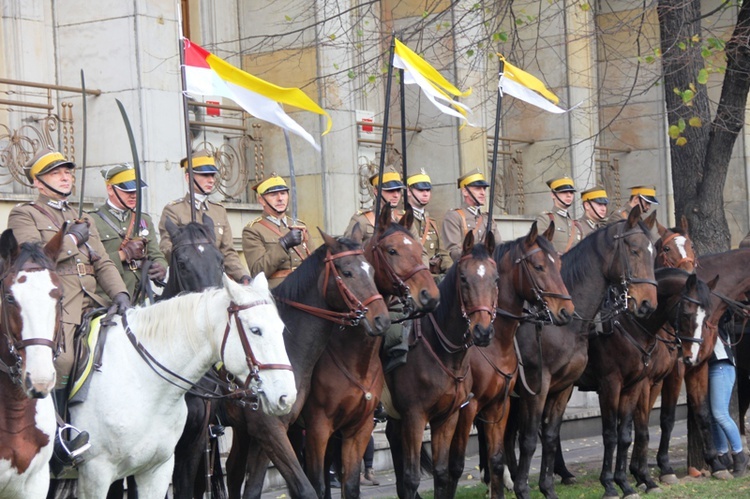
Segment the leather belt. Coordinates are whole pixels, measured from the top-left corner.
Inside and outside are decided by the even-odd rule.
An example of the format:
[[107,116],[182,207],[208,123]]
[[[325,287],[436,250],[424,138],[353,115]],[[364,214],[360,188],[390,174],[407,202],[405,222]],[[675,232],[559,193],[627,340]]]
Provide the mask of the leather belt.
[[59,268],[55,270],[58,275],[76,275],[80,276],[89,275],[95,275],[95,273],[93,265],[86,264],[78,263],[74,266],[65,268]]
[[270,279],[278,279],[285,278],[291,274],[294,270],[295,269],[283,269],[285,270],[280,270],[273,273],[269,278]]

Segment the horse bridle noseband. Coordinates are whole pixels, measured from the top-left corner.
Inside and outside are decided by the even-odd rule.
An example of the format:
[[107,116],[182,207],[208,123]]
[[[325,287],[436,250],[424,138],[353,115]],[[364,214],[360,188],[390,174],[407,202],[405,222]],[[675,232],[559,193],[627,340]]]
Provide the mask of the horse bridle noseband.
[[[456,278],[457,293],[459,300],[461,315],[467,323],[467,330],[464,335],[465,340],[464,344],[466,348],[472,345],[471,332],[469,328],[471,321],[471,314],[485,312],[490,315],[491,322],[494,322],[497,313],[497,284],[492,288],[496,291],[496,295],[492,301],[492,305],[481,305],[475,306],[467,310],[465,306],[465,302],[461,288],[461,279],[459,274]],[[458,263],[473,258],[471,254],[461,256]],[[496,263],[493,258],[487,259],[497,274]],[[458,275],[458,267],[456,271]]]
[[[9,271],[0,277],[0,293],[2,293],[2,313],[0,316],[0,329],[5,335],[9,353],[14,357],[15,362],[11,364],[6,363],[0,358],[0,371],[8,374],[14,384],[21,385],[22,381],[21,377],[22,373],[23,360],[19,352],[29,346],[45,346],[50,348],[53,353],[53,360],[57,358],[62,348],[62,322],[56,319],[57,325],[52,340],[44,338],[34,338],[15,340],[10,333],[8,310],[8,304],[5,299],[7,294],[7,290],[5,284],[5,280],[11,272]],[[19,271],[33,272],[34,271],[51,270],[45,267],[35,264],[30,263],[24,265]],[[61,318],[62,314],[62,298],[59,298],[57,306],[57,319]]]
[[697,267],[696,263],[694,258],[686,257],[682,258],[674,264],[670,262],[666,255],[666,245],[670,242],[677,237],[681,235],[677,232],[673,232],[668,236],[660,240],[661,245],[656,258],[661,258],[661,262],[664,267],[671,268],[682,268],[679,266],[683,263],[688,263],[695,267]]
[[368,305],[377,300],[384,300],[381,294],[377,293],[362,301],[347,287],[333,262],[341,257],[363,255],[364,251],[360,249],[344,251],[334,254],[328,248],[325,259],[325,270],[324,285],[322,293],[324,301],[326,299],[329,277],[332,275],[342,298],[349,312],[339,312],[308,305],[287,299],[276,297],[276,300],[317,317],[333,322],[342,326],[358,326],[368,311]]
[[388,260],[381,245],[384,240],[399,234],[399,231],[384,237],[376,239],[372,246],[373,250],[373,265],[383,269],[386,275],[391,281],[395,291],[394,295],[399,297],[404,301],[407,315],[412,316],[410,308],[413,306],[413,298],[410,292],[410,288],[406,282],[419,272],[424,271],[429,271],[429,268],[421,262],[408,271],[402,276],[398,274]]
[[[628,300],[630,299],[629,288],[630,284],[649,284],[658,287],[656,280],[641,278],[636,278],[632,276],[632,271],[628,260],[623,253],[623,240],[627,237],[640,234],[644,234],[643,230],[637,225],[628,231],[623,230],[626,222],[622,222],[623,224],[619,229],[617,234],[613,236],[615,243],[615,250],[624,271],[621,275],[619,284],[621,292],[615,299],[615,305],[621,304],[625,311],[628,309]],[[611,274],[611,271],[615,261],[615,256],[613,255],[609,265],[607,275]],[[617,305],[613,308],[617,309]]]
[[554,323],[553,315],[545,299],[546,297],[557,298],[563,300],[572,300],[572,296],[559,293],[548,292],[541,287],[530,268],[530,257],[537,253],[542,251],[542,247],[539,246],[527,252],[514,260],[514,264],[520,264],[524,274],[529,281],[533,292],[535,296],[535,305],[541,305],[541,310],[537,312],[532,312],[519,317],[504,310],[497,310],[501,315],[526,321],[542,321],[546,323]]

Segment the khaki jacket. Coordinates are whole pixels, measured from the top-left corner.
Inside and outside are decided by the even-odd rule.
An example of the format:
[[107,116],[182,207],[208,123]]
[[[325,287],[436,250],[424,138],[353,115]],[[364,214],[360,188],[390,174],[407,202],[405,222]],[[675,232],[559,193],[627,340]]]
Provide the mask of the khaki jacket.
[[[127,293],[127,289],[115,265],[109,257],[100,239],[95,222],[87,213],[82,217],[88,221],[90,235],[87,245],[77,247],[70,236],[65,237],[62,249],[57,261],[57,271],[62,285],[63,299],[63,322],[69,324],[80,324],[85,307],[108,306],[111,298],[120,293]],[[19,244],[26,242],[40,242],[44,245],[53,238],[66,220],[73,221],[78,214],[65,203],[52,201],[45,196],[40,195],[34,202],[16,205],[11,211],[8,220],[8,224]],[[101,296],[96,293],[98,284],[107,296]],[[41,212],[32,205],[40,206],[46,213]],[[91,256],[92,251],[95,255],[93,263]]]
[[282,220],[265,214],[246,225],[242,234],[242,248],[252,277],[264,272],[269,281],[269,286],[273,288],[279,285],[310,254],[308,236],[305,224],[298,220],[293,226],[304,228],[303,244],[297,246],[287,251],[279,244],[279,239],[290,231],[288,225],[292,220],[285,216]]
[[584,214],[578,221],[582,230],[582,238],[586,237],[590,234],[607,224],[606,219],[598,222],[594,221]]
[[555,226],[555,232],[551,242],[560,256],[577,244],[581,240],[583,236],[581,227],[577,220],[573,220],[567,210],[554,208],[550,211],[545,211],[538,215],[536,219],[538,232],[541,234],[549,227],[551,220],[554,220]]
[[[375,213],[374,210],[362,210],[352,216],[344,234],[345,237],[351,237],[354,228],[357,223],[360,223],[360,228],[363,232],[363,237],[362,246],[364,247],[369,240],[374,234]],[[394,222],[398,223],[401,218],[404,214],[404,211],[393,209],[391,212],[391,217]]]
[[[487,223],[486,215],[480,211],[473,212],[466,203],[462,203],[462,207],[448,211],[445,216],[442,226],[442,231],[445,244],[445,249],[450,255],[451,259],[455,262],[460,258],[462,251],[463,241],[468,231],[473,231],[475,236],[475,242],[480,242],[484,241],[485,234]],[[494,219],[491,225],[496,244],[501,243],[501,239]]]
[[[120,274],[132,299],[140,283],[141,273],[140,266],[132,270],[126,262],[120,261],[119,250],[132,219],[135,215],[131,211],[125,221],[120,221],[116,210],[106,203],[90,214],[96,225],[102,243],[107,253]],[[147,255],[149,260],[160,263],[166,269],[168,264],[158,245],[156,233],[151,217],[144,213],[141,218],[141,228],[138,232],[131,229],[130,233],[148,231],[143,237],[147,240]],[[102,294],[103,291],[100,286],[96,289],[98,294]],[[109,223],[115,224],[113,228]],[[107,221],[103,218],[107,216]]]
[[627,204],[621,208],[614,212],[608,219],[608,223],[614,223],[623,219],[627,219],[633,207]]
[[[244,275],[250,275],[243,265],[233,245],[233,239],[225,208],[219,204],[208,200],[200,204],[200,208],[196,213],[196,221],[201,222],[203,218],[203,214],[207,214],[214,222],[216,245],[224,257],[225,273],[238,283]],[[185,197],[174,201],[165,206],[159,224],[160,242],[159,246],[168,262],[171,258],[172,243],[166,227],[167,218],[171,219],[178,227],[186,225],[191,222],[190,196],[186,195]]]
[[[423,264],[432,270],[438,270],[441,274],[446,272],[452,263],[447,251],[442,248],[437,224],[427,211],[421,212],[414,210],[414,222],[411,229],[412,235],[422,244],[423,248],[422,258]],[[439,269],[430,267],[430,260],[439,257]]]

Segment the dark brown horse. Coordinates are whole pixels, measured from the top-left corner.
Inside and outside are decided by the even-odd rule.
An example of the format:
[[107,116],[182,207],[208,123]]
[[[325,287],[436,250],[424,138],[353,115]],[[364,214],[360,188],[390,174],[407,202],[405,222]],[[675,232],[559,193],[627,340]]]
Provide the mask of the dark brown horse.
[[496,315],[498,273],[496,264],[491,255],[494,250],[494,238],[489,234],[484,244],[474,245],[473,233],[469,232],[464,240],[461,258],[450,268],[440,286],[441,305],[435,311],[415,322],[412,333],[413,339],[407,363],[396,368],[386,375],[392,406],[399,416],[389,418],[386,431],[391,447],[399,497],[410,499],[416,497],[420,479],[420,454],[424,429],[429,422],[431,428],[435,497],[449,497],[450,481],[448,470],[450,447],[458,417],[458,410],[467,401],[471,384],[468,351],[472,345],[483,347],[489,344],[494,334],[493,321]]
[[[547,238],[554,234],[554,222],[543,237],[537,235],[537,226],[534,222],[528,235],[498,246],[493,255],[498,268],[499,282],[498,314],[494,322],[495,335],[490,345],[484,348],[473,348],[469,350],[472,383],[471,391],[474,395],[468,405],[459,411],[459,418],[450,453],[450,476],[452,480],[448,496],[454,496],[460,476],[464,470],[466,449],[473,421],[479,429],[481,451],[486,456],[487,478],[491,477],[490,498],[503,497],[504,448],[503,443],[510,402],[508,398],[516,382],[518,362],[513,343],[516,330],[521,320],[552,320],[559,325],[567,324],[572,317],[574,306],[560,275],[560,258]],[[524,301],[543,313],[537,315],[524,315]]]
[[[603,228],[589,235],[562,257],[562,276],[566,286],[571,292],[576,309],[576,317],[565,327],[547,325],[540,331],[535,331],[535,326],[522,324],[516,336],[522,356],[525,376],[533,393],[526,389],[517,389],[520,395],[518,420],[520,445],[520,459],[514,482],[515,493],[520,497],[529,497],[528,476],[532,457],[536,447],[538,427],[542,424],[542,466],[540,476],[540,488],[547,497],[556,497],[552,471],[563,414],[575,382],[583,372],[588,360],[588,340],[596,315],[609,288],[616,290],[610,309],[627,308],[641,318],[651,313],[657,304],[656,287],[653,268],[654,250],[647,225],[640,221],[640,209],[635,207],[628,218]],[[508,442],[505,448],[512,449],[514,444]],[[512,440],[513,432],[508,430],[507,434]]]
[[[282,418],[267,417],[260,411],[249,410],[234,404],[226,404],[226,411],[233,429],[233,444],[227,462],[227,480],[230,498],[239,498],[247,470],[245,497],[260,497],[263,481],[270,457],[285,479],[292,498],[311,498],[317,495],[298,462],[296,454],[287,436],[288,425],[296,420],[309,393],[313,369],[333,333],[332,322],[342,326],[364,324],[370,335],[382,335],[390,324],[387,308],[374,283],[370,265],[366,261],[359,242],[344,238],[335,239],[324,234],[324,243],[273,291],[282,318],[287,327],[284,336],[287,352],[294,370],[297,387],[297,400],[290,413]],[[335,334],[352,334],[349,329]]]
[[697,274],[700,279],[712,279],[716,276],[720,277],[718,284],[713,292],[710,309],[706,318],[702,337],[691,343],[689,353],[676,363],[675,367],[665,379],[661,393],[661,437],[657,460],[661,473],[661,480],[666,483],[675,483],[676,477],[669,460],[669,443],[675,419],[675,411],[680,390],[684,378],[689,403],[695,416],[702,437],[704,458],[714,474],[726,473],[726,467],[718,460],[710,429],[710,412],[708,398],[708,360],[713,350],[716,340],[719,321],[732,300],[744,300],[746,293],[750,292],[750,268],[747,264],[750,258],[749,248],[702,256],[698,259]]
[[[381,360],[379,356],[382,338],[369,336],[360,328],[349,334],[333,334],[313,373],[310,392],[301,414],[306,429],[305,454],[307,475],[319,497],[330,496],[330,474],[326,451],[331,435],[339,430],[342,438],[341,457],[341,482],[343,497],[358,498],[360,491],[359,471],[362,458],[374,427],[373,413],[379,402],[384,382]],[[384,297],[398,296],[408,301],[408,306],[418,313],[430,312],[438,305],[440,295],[429,269],[422,263],[422,246],[409,231],[412,219],[407,215],[399,224],[391,223],[389,209],[383,209],[377,232],[366,244],[365,254],[375,271],[375,282]]]
[[[696,275],[678,269],[664,268],[656,271],[658,305],[654,313],[644,319],[637,319],[628,312],[624,311],[613,314],[604,326],[604,332],[589,339],[589,361],[583,374],[576,384],[584,391],[597,391],[601,410],[604,451],[600,481],[605,489],[605,498],[618,496],[614,483],[621,488],[625,497],[637,494],[627,478],[627,456],[635,413],[640,398],[651,399],[647,391],[653,383],[652,376],[662,374],[652,368],[652,362],[663,368],[669,368],[669,360],[672,356],[659,333],[666,323],[672,331],[672,337],[667,340],[674,345],[679,337],[692,337],[700,334],[706,311],[710,305],[710,288],[703,282],[698,280]],[[616,450],[616,462],[612,461]]]
[[19,247],[11,230],[6,230],[0,238],[0,306],[0,428],[0,489],[2,496],[15,498],[46,497],[50,482],[49,463],[52,453],[56,429],[55,411],[50,393],[54,387],[56,376],[53,361],[61,344],[62,289],[54,267],[61,249],[65,227],[44,247],[26,242]]

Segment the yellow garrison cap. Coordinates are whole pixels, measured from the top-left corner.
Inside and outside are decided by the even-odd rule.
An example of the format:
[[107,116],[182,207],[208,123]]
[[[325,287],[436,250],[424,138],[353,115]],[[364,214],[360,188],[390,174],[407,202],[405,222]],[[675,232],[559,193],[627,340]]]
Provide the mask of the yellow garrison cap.
[[566,176],[562,177],[549,180],[546,182],[550,189],[554,192],[576,192],[573,180]]
[[289,189],[284,179],[274,172],[269,176],[252,187],[252,189],[261,195],[272,192],[283,191],[288,191]]
[[408,187],[413,187],[417,189],[424,190],[431,190],[432,186],[430,177],[427,174],[424,169],[421,169],[419,173],[411,175],[408,177],[406,182]]
[[[404,189],[405,187],[399,172],[397,172],[393,166],[388,166],[384,169],[383,176],[383,181],[382,190],[391,190]],[[379,172],[369,177],[369,180],[372,186],[377,187],[379,178]]]
[[34,179],[39,175],[43,175],[59,167],[66,167],[71,169],[75,169],[75,164],[64,157],[60,152],[47,148],[42,148],[37,153],[27,164],[24,168],[24,172],[28,180],[33,183]]
[[457,179],[457,185],[459,189],[465,187],[469,186],[474,187],[489,187],[490,184],[486,180],[484,175],[477,169],[475,169],[462,176]]
[[654,185],[649,185],[645,186],[641,185],[642,186],[636,186],[630,187],[631,192],[631,196],[639,196],[649,203],[656,204],[660,204],[656,197],[656,189]]
[[602,204],[608,204],[609,202],[607,193],[604,187],[600,185],[595,186],[586,190],[581,193],[581,202],[590,201]]
[[[215,165],[215,161],[214,156],[205,150],[194,151],[192,155],[192,165],[194,173],[203,174],[216,174],[220,172]],[[187,170],[188,162],[188,157],[181,159],[181,167]]]

